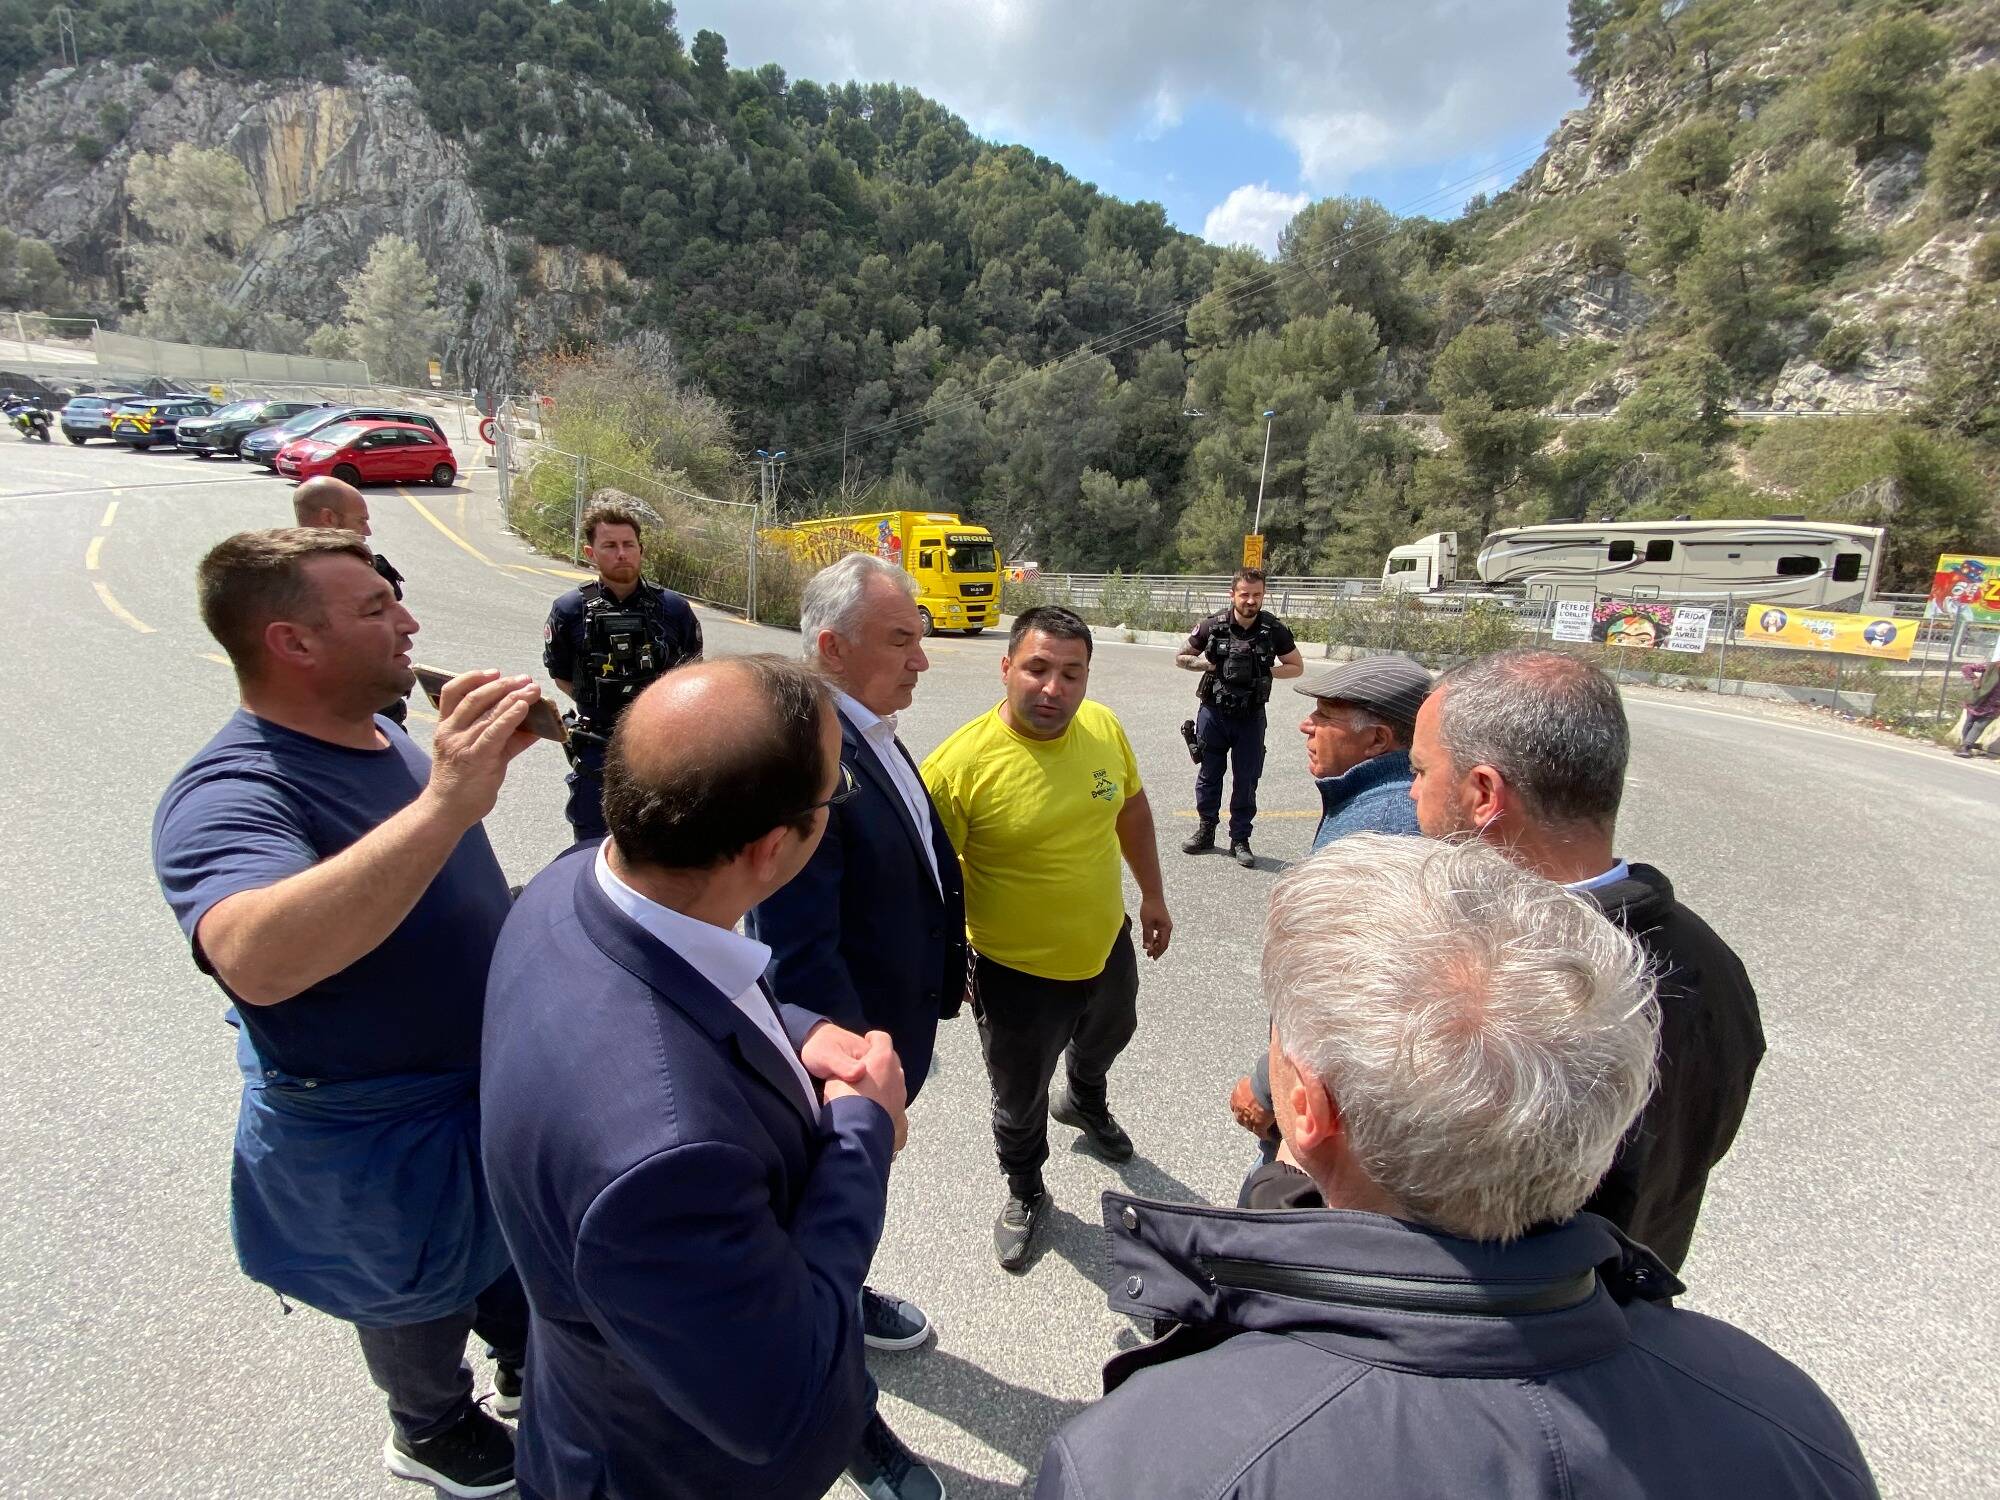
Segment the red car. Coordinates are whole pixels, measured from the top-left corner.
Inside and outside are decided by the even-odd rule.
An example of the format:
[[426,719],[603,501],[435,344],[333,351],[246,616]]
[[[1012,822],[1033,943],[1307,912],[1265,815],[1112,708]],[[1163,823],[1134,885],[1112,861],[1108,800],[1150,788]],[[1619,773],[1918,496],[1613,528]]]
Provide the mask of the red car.
[[329,474],[350,484],[427,482],[448,487],[458,474],[454,452],[439,434],[415,424],[378,421],[340,422],[287,444],[276,457],[277,473],[299,480]]

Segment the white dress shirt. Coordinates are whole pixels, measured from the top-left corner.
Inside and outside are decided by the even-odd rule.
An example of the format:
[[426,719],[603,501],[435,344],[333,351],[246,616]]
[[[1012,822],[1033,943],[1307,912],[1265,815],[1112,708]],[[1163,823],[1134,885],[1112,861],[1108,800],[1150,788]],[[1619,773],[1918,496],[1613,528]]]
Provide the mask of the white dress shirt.
[[1610,869],[1596,876],[1585,880],[1567,883],[1566,888],[1581,893],[1588,892],[1629,878],[1630,872],[1629,863],[1620,858]]
[[942,893],[935,848],[931,805],[926,791],[915,769],[896,745],[896,715],[880,716],[837,687],[833,693],[839,710],[855,727],[899,792],[915,826],[920,832],[923,849],[934,880]]
[[606,896],[622,912],[672,950],[732,1001],[735,1007],[770,1040],[795,1074],[813,1119],[820,1117],[817,1093],[777,1015],[775,1006],[758,984],[770,961],[769,946],[738,933],[678,913],[649,899],[626,884],[611,869],[607,855],[610,839],[600,844],[594,868],[599,885]]

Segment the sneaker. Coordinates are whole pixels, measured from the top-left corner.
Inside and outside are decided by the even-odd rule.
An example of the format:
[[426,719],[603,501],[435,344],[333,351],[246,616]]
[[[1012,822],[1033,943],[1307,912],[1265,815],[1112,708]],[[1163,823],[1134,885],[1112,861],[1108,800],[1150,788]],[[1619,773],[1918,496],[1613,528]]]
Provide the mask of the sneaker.
[[929,1319],[914,1303],[864,1286],[861,1293],[861,1308],[865,1344],[868,1348],[885,1351],[909,1350],[923,1344],[930,1336],[932,1329]]
[[514,1486],[514,1443],[509,1429],[475,1405],[454,1426],[434,1438],[411,1444],[396,1432],[385,1442],[383,1456],[386,1467],[394,1477],[424,1481],[447,1495],[458,1497],[484,1497],[503,1493]]
[[490,1397],[487,1403],[488,1408],[494,1415],[512,1418],[518,1416],[522,1400],[522,1374],[519,1366],[496,1363]]
[[1195,721],[1191,719],[1183,722],[1180,732],[1187,745],[1192,762],[1197,766],[1201,765],[1202,756],[1197,737]]
[[1255,868],[1256,860],[1247,839],[1231,840],[1229,854],[1243,868]]
[[1215,846],[1216,824],[1204,822],[1198,825],[1194,834],[1181,845],[1183,853],[1193,855],[1213,850]]
[[850,1485],[869,1500],[943,1500],[946,1492],[936,1473],[903,1444],[878,1413],[873,1413],[863,1433],[859,1452],[846,1468],[845,1477]]
[[1083,1132],[1086,1141],[1098,1156],[1110,1163],[1129,1161],[1135,1151],[1129,1136],[1117,1123],[1108,1108],[1087,1112],[1077,1105],[1065,1084],[1052,1086],[1050,1097],[1050,1113],[1054,1120]]
[[1046,1216],[1049,1200],[1046,1190],[1026,1199],[1016,1196],[1010,1188],[1008,1199],[994,1225],[993,1238],[996,1257],[1001,1268],[1015,1273],[1023,1269],[1036,1231]]

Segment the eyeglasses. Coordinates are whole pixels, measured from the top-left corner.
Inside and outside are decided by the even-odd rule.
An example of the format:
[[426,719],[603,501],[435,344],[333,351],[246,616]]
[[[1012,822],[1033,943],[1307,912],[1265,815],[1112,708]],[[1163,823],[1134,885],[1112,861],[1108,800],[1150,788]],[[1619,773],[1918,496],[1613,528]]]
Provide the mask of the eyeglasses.
[[832,795],[821,801],[815,802],[801,810],[800,817],[822,808],[829,808],[837,806],[849,800],[857,791],[857,785],[851,767],[843,762],[839,767],[840,786]]

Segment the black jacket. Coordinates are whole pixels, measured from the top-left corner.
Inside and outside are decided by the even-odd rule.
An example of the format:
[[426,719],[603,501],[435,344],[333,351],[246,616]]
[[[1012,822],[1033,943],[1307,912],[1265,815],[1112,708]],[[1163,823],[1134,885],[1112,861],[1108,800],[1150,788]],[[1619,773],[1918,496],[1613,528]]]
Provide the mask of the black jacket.
[[1809,1377],[1743,1332],[1665,1301],[1683,1288],[1653,1257],[1590,1214],[1504,1246],[1460,1240],[1373,1214],[1331,1211],[1273,1213],[1154,1203],[1106,1192],[1114,1310],[1178,1324],[1165,1338],[1115,1357],[1105,1370],[1106,1398],[1066,1424],[1048,1447],[1036,1500],[1303,1500],[1445,1496],[1617,1500],[1663,1497],[1860,1500],[1877,1492],[1848,1424]]
[[956,852],[933,810],[929,834],[939,877],[935,880],[907,806],[873,751],[844,713],[840,714],[843,760],[855,773],[856,795],[831,808],[823,838],[803,871],[747,914],[745,931],[773,949],[767,980],[779,1001],[806,1007],[851,1030],[885,1029],[895,1042],[912,1102],[929,1072],[939,1020],[958,1014],[967,982],[962,874]]
[[1627,879],[1587,892],[1606,914],[1638,940],[1659,968],[1660,1045],[1659,1080],[1653,1096],[1621,1144],[1611,1169],[1586,1206],[1650,1249],[1676,1273],[1685,1261],[1710,1172],[1729,1150],[1746,1109],[1754,1075],[1766,1049],[1755,991],[1738,957],[1704,921],[1676,900],[1669,879],[1650,865],[1633,864]]

